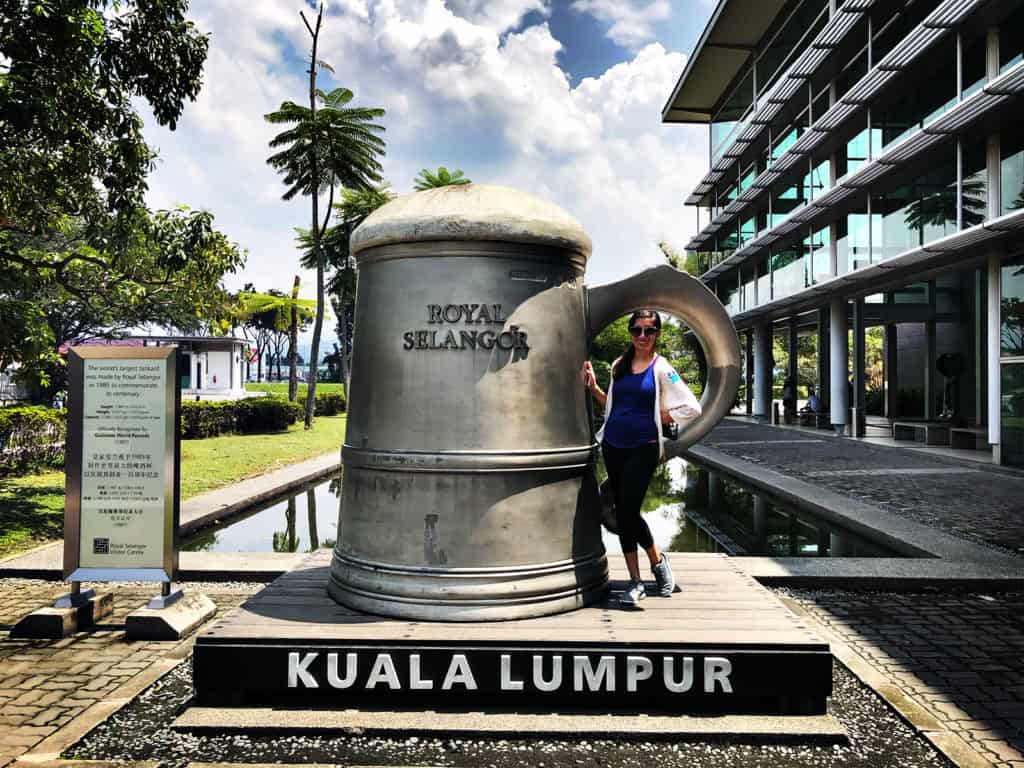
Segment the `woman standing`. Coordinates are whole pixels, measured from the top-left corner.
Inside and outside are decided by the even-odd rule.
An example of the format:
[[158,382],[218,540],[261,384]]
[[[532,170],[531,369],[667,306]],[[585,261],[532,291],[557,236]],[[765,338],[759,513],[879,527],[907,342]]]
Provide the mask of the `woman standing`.
[[620,598],[621,605],[633,607],[646,597],[646,589],[640,576],[637,547],[642,547],[647,554],[659,596],[669,597],[674,590],[675,581],[667,558],[657,550],[648,526],[641,516],[641,506],[654,470],[664,454],[662,424],[684,423],[700,415],[700,404],[679,375],[655,350],[661,327],[661,317],[654,310],[641,310],[633,313],[628,323],[631,342],[623,354],[612,363],[612,376],[607,394],[598,387],[590,361],[585,362],[582,371],[584,384],[605,409],[604,424],[598,433],[610,485],[614,495],[618,534],[631,581]]

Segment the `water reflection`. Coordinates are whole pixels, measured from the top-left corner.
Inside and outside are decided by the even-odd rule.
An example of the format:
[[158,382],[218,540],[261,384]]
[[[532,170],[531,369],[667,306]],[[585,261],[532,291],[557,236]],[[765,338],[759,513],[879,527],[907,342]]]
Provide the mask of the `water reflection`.
[[[710,471],[681,459],[675,459],[659,467],[652,481],[642,510],[659,549],[677,552],[723,552],[733,555],[752,555],[782,557],[849,557],[900,556],[883,547],[804,512],[796,512],[718,472]],[[604,541],[609,554],[622,552],[617,537],[604,531]]]
[[[732,555],[763,555],[777,557],[862,557],[899,555],[803,512],[796,512],[722,474],[710,471],[678,458],[660,466],[651,481],[642,510],[659,549],[675,552],[722,552]],[[199,532],[181,545],[183,551],[248,551],[303,552],[335,546],[341,481],[339,476],[315,484],[288,498]],[[603,530],[603,539],[609,554],[621,553],[617,536]],[[605,477],[603,464],[597,465],[600,479]]]
[[333,547],[335,542],[340,492],[340,478],[336,477],[328,481],[322,481],[285,499],[253,510],[222,524],[206,528],[184,541],[180,547],[182,551],[304,552]]

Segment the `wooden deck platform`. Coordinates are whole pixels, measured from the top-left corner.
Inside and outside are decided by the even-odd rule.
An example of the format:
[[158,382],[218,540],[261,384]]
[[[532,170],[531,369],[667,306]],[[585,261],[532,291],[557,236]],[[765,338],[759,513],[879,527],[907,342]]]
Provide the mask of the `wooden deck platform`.
[[337,708],[365,702],[409,704],[416,699],[432,705],[559,703],[573,708],[658,706],[673,711],[783,712],[822,713],[831,687],[831,657],[827,644],[815,635],[769,591],[741,572],[723,555],[671,555],[671,562],[683,590],[669,598],[648,597],[638,610],[622,610],[616,602],[626,576],[620,557],[611,557],[613,588],[606,603],[555,616],[503,622],[455,623],[417,622],[361,614],[334,603],[325,590],[331,553],[319,552],[260,592],[197,638],[194,659],[196,703],[203,706],[295,706]]

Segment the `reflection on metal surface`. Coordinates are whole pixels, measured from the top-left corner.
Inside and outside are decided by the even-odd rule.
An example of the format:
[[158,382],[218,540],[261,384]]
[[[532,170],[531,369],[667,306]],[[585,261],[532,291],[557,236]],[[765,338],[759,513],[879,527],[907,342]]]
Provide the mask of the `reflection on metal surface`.
[[656,306],[689,321],[709,354],[708,414],[686,430],[685,435],[703,435],[724,412],[719,403],[733,400],[738,379],[740,347],[724,309],[708,291],[657,269],[587,293],[582,280],[591,240],[563,210],[525,194],[502,188],[467,184],[401,197],[375,212],[353,235],[352,248],[360,269],[347,434],[343,449],[344,481],[329,591],[337,601],[360,610],[408,618],[457,621],[522,618],[573,609],[602,598],[607,589],[607,564],[602,543],[587,395],[578,378],[590,337],[606,323],[635,306]]

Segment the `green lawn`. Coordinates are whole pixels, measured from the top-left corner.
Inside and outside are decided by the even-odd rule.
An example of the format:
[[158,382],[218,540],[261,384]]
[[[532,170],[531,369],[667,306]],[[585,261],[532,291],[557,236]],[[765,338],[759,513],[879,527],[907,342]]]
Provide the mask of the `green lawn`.
[[[182,499],[284,466],[332,451],[339,451],[345,433],[346,415],[316,418],[313,431],[305,432],[301,422],[280,433],[251,435],[225,435],[213,438],[182,441],[181,495]],[[64,472],[48,472],[25,477],[0,479],[0,559],[60,537],[63,524]]]
[[[288,382],[282,382],[246,383],[244,388],[248,391],[261,392],[265,392],[282,395],[287,395],[288,389]],[[343,383],[317,382],[316,392],[344,393],[344,387]],[[298,383],[298,396],[300,400],[305,397],[307,386],[305,383]]]

